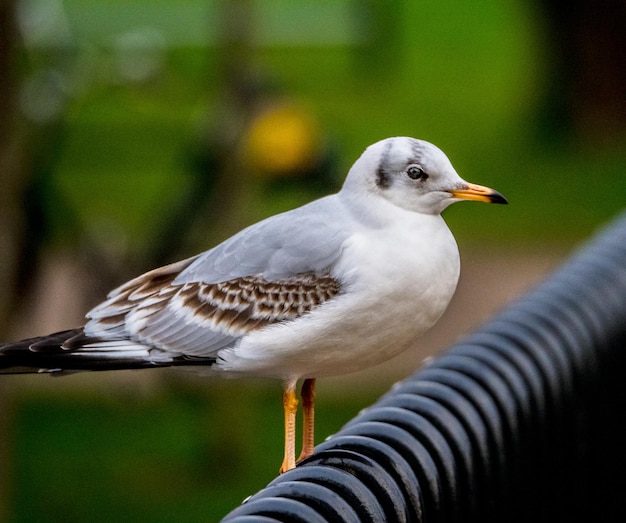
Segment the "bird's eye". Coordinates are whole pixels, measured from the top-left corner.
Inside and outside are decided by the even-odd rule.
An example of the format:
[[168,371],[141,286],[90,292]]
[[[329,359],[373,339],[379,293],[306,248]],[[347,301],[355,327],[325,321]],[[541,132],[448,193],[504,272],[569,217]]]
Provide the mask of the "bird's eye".
[[425,180],[429,177],[428,176],[420,167],[413,165],[407,169],[407,174],[411,179],[416,180]]

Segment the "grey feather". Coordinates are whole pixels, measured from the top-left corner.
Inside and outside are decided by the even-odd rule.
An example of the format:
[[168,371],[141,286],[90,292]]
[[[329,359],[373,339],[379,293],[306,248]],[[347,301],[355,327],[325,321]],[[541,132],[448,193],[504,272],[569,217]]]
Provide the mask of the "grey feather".
[[309,272],[318,273],[326,271],[340,256],[342,243],[351,232],[350,224],[355,221],[349,211],[345,209],[338,196],[334,195],[317,200],[287,213],[279,214],[250,226],[214,248],[198,256],[190,266],[181,272],[174,282],[176,284],[195,282],[215,283],[251,275],[261,276],[270,281],[274,281],[287,278],[296,274]]

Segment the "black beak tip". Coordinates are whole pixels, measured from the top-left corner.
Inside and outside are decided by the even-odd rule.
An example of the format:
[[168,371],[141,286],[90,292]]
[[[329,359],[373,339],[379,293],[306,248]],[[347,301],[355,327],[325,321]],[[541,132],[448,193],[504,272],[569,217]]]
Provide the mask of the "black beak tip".
[[491,204],[492,203],[499,204],[508,204],[507,200],[503,195],[496,191],[495,191],[489,196]]

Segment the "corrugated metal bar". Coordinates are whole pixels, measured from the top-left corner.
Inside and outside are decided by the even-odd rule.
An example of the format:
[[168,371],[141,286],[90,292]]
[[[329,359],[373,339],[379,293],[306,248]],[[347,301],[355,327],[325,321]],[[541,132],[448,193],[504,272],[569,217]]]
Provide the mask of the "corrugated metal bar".
[[623,421],[626,405],[626,213],[601,232],[549,279],[488,322],[485,326],[400,384],[317,448],[315,454],[296,469],[282,475],[223,519],[229,523],[253,521],[412,522],[610,522],[626,520],[622,491],[626,486],[626,429]]

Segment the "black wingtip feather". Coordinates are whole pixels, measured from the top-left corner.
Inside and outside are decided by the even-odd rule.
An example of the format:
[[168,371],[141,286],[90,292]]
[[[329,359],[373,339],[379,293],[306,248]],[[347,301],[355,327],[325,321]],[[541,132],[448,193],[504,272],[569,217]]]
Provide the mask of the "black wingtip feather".
[[46,336],[31,338],[8,344],[0,345],[0,374],[45,373],[53,375],[62,375],[80,371],[96,371],[156,368],[178,366],[211,366],[216,362],[215,358],[197,358],[180,356],[165,360],[152,360],[135,356],[124,357],[123,353],[113,356],[109,353],[83,351],[79,349],[86,344],[101,341],[96,338],[85,335],[83,328],[79,328],[59,332]]

